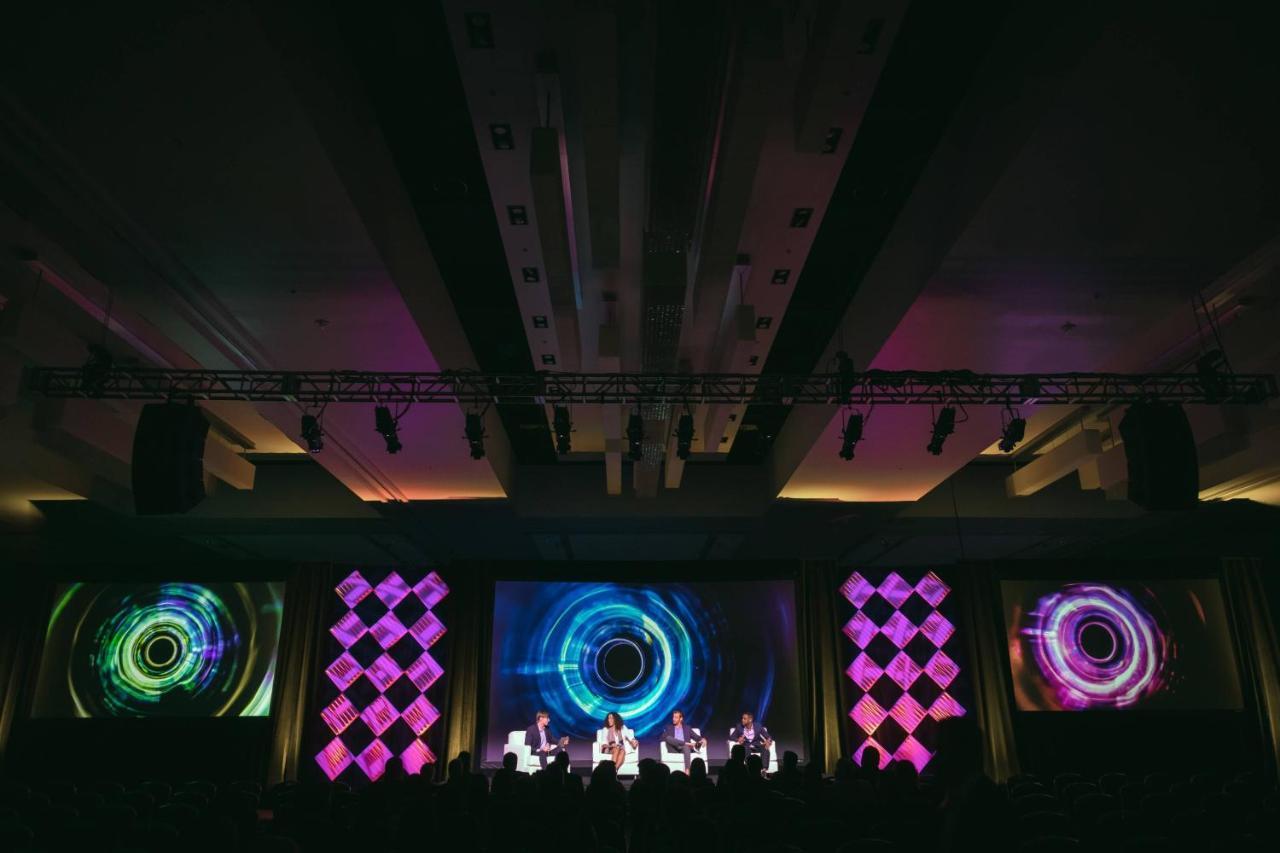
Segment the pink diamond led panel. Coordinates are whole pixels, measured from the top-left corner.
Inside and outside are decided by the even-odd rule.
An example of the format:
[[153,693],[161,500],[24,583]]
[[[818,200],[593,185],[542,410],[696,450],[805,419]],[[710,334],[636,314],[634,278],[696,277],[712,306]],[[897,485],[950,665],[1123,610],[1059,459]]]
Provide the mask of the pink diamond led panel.
[[331,781],[340,778],[354,784],[376,780],[384,773],[389,762],[399,760],[409,774],[417,773],[437,759],[426,742],[441,713],[428,693],[445,672],[431,649],[448,630],[432,609],[448,595],[448,587],[436,572],[354,571],[342,579],[334,589],[330,650],[322,678],[316,763]]
[[882,769],[892,760],[910,761],[920,771],[931,761],[939,720],[967,713],[957,694],[964,696],[956,631],[950,606],[953,598],[949,586],[932,571],[911,573],[903,571],[873,572],[855,571],[841,587],[841,593],[855,609],[842,628],[854,654],[845,672],[851,683],[854,758],[858,761],[869,746],[879,751]]

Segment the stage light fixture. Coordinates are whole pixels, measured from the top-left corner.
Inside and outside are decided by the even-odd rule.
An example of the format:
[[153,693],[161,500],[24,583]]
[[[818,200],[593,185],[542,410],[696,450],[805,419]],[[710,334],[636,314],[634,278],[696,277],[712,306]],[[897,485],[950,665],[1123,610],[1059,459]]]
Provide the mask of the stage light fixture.
[[571,452],[571,438],[572,424],[568,408],[563,406],[554,406],[553,422],[557,452],[562,455]]
[[375,411],[375,429],[384,439],[386,446],[386,451],[390,454],[398,453],[403,447],[398,438],[398,419],[393,416],[389,408],[385,406],[376,406]]
[[465,430],[465,436],[469,445],[471,459],[478,460],[484,458],[485,454],[484,441],[486,435],[481,414],[477,412],[466,413]]
[[98,398],[102,397],[113,366],[113,358],[108,350],[101,346],[93,344],[88,346],[89,354],[81,370],[81,385],[85,395],[92,398]]
[[849,355],[844,351],[839,351],[834,355],[837,363],[837,371],[839,378],[839,402],[843,404],[849,401],[855,382],[855,372],[853,362]]
[[686,412],[679,419],[676,432],[677,444],[677,457],[682,460],[687,460],[691,452],[691,446],[694,436],[694,422],[692,414]]
[[1008,409],[1009,419],[1002,427],[1002,437],[998,445],[1000,452],[1011,453],[1014,449],[1025,437],[1026,421],[1011,409]]
[[305,442],[309,453],[318,453],[324,448],[323,436],[324,434],[319,421],[315,415],[304,414],[301,419],[301,437]]
[[1219,350],[1211,350],[1196,360],[1196,368],[1206,400],[1210,403],[1217,403],[1224,394],[1224,375],[1230,373],[1230,367],[1223,352]]
[[845,424],[842,434],[842,442],[839,457],[847,461],[854,460],[856,444],[863,438],[864,417],[861,413],[855,412],[850,415]]
[[629,444],[629,458],[634,461],[640,461],[643,457],[642,447],[644,435],[643,419],[638,412],[633,412],[629,418],[626,434]]
[[932,427],[932,437],[927,449],[930,454],[937,456],[941,455],[945,439],[954,432],[956,419],[956,411],[954,407],[948,406],[939,411]]

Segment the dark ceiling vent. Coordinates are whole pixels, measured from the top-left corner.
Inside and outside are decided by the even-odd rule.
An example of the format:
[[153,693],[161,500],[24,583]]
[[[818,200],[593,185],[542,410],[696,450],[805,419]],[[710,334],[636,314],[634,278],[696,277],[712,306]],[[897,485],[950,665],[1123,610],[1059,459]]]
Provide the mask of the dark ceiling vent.
[[468,43],[472,49],[493,49],[495,45],[491,19],[489,13],[479,12],[470,12],[465,15]]
[[875,51],[877,44],[885,23],[885,19],[881,18],[872,18],[867,23],[862,36],[857,48],[857,53],[867,55],[871,54]]
[[558,74],[560,70],[557,53],[553,50],[539,50],[535,56],[535,69],[537,74]]
[[838,127],[830,127],[826,134],[820,150],[824,154],[834,154],[838,148],[843,132],[842,128]]
[[496,150],[514,150],[514,136],[510,124],[499,123],[490,125],[491,139],[493,146]]

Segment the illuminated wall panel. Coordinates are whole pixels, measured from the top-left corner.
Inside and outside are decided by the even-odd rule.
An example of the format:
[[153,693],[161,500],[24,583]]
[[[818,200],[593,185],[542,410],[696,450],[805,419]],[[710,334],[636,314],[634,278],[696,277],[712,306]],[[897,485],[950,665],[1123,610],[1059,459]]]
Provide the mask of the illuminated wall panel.
[[878,750],[882,769],[892,760],[910,760],[920,771],[931,761],[938,722],[946,717],[962,715],[967,711],[956,695],[968,698],[960,678],[962,671],[955,626],[950,616],[951,588],[931,571],[919,577],[893,571],[878,573],[854,572],[841,587],[841,592],[855,610],[842,629],[852,646],[853,658],[845,672],[851,682],[854,759],[860,760],[865,749],[872,746]]
[[324,745],[314,758],[331,781],[341,776],[354,783],[379,779],[390,761],[399,760],[411,775],[437,759],[424,739],[441,714],[427,694],[445,672],[430,650],[447,630],[432,609],[448,595],[448,587],[434,571],[417,578],[393,570],[373,584],[360,571],[354,571],[335,586],[335,615],[330,628],[333,653],[324,670],[327,681],[321,689]]

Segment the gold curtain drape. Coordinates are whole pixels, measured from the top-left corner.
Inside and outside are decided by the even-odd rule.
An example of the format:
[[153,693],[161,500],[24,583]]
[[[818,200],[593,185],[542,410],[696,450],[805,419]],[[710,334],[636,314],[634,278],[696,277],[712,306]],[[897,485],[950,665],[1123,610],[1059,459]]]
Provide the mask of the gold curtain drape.
[[837,760],[846,753],[847,746],[843,724],[845,714],[840,706],[840,678],[842,670],[839,640],[841,627],[837,619],[835,602],[838,595],[839,581],[834,563],[827,561],[807,561],[802,564],[799,581],[800,604],[799,631],[805,671],[806,709],[810,734],[809,761],[819,762],[827,772],[833,771]]
[[18,583],[0,601],[0,768],[4,767],[15,719],[25,711],[25,689],[32,682],[50,609],[46,606],[38,606],[48,602],[51,586],[41,583]]
[[442,576],[450,588],[448,619],[442,618],[450,635],[450,645],[445,668],[446,690],[444,714],[445,729],[444,742],[445,755],[438,757],[441,767],[464,750],[473,753],[472,767],[478,767],[480,758],[474,755],[481,723],[481,698],[482,669],[487,659],[488,634],[486,612],[489,608],[486,576],[481,566],[456,564],[452,571],[441,570]]
[[320,659],[330,595],[335,574],[330,566],[306,565],[294,569],[287,583],[272,711],[273,722],[267,771],[268,784],[298,779],[303,740],[308,726],[308,714],[321,664]]
[[1010,704],[1010,691],[1005,655],[1002,646],[1004,642],[1002,613],[997,605],[997,582],[988,566],[960,566],[954,587],[959,598],[969,660],[968,669],[973,690],[973,710],[977,722],[984,734],[984,768],[988,776],[997,781],[1004,781],[1018,773],[1019,769]]
[[1273,771],[1280,768],[1280,661],[1277,657],[1277,631],[1271,615],[1261,574],[1261,561],[1253,558],[1225,558],[1223,562],[1223,577],[1245,678],[1253,681],[1261,732],[1269,741],[1269,757]]

